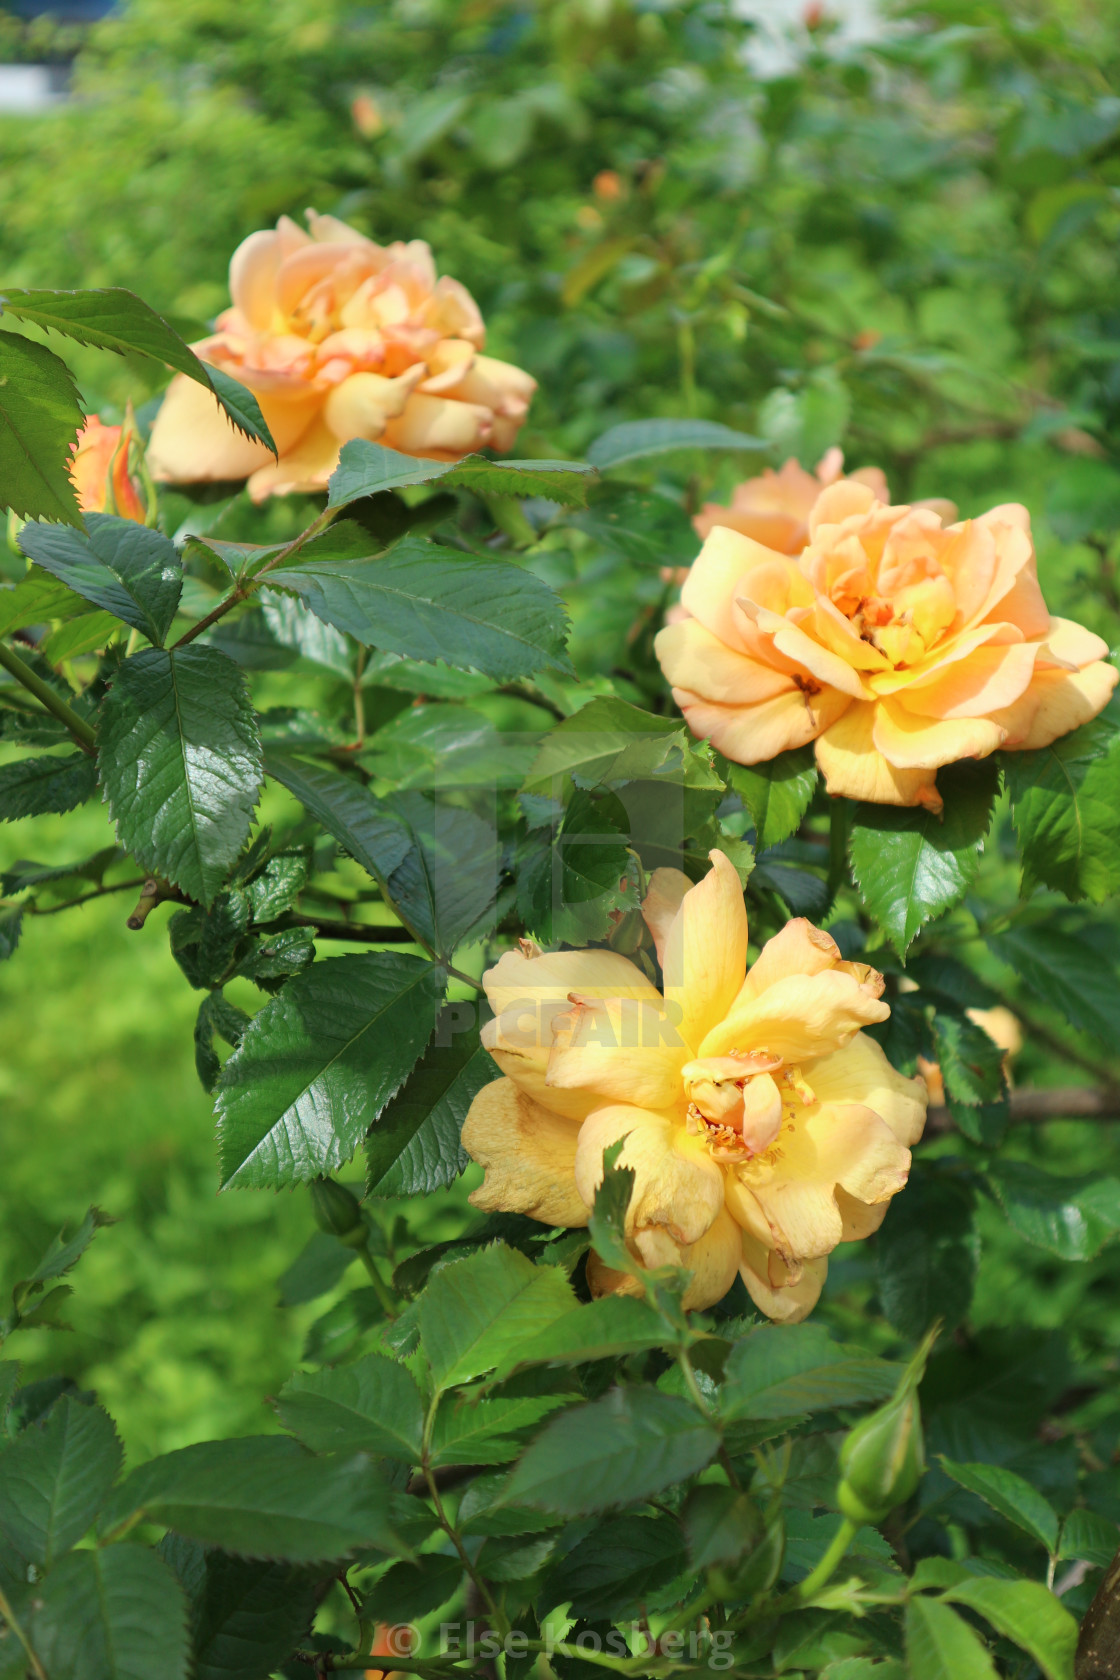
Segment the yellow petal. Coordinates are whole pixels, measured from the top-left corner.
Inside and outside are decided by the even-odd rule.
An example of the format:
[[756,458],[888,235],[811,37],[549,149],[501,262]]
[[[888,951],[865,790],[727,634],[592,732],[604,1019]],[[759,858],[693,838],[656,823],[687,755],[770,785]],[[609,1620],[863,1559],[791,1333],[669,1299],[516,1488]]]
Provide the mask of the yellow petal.
[[889,1018],[889,1007],[878,1000],[882,985],[881,975],[862,981],[850,972],[831,970],[812,975],[795,973],[777,981],[756,998],[748,1000],[707,1035],[699,1049],[702,1057],[727,1055],[735,1051],[766,1050],[789,1063],[799,1063],[829,1054],[850,1040],[861,1027]]
[[400,452],[426,458],[453,460],[483,447],[489,439],[492,420],[491,411],[481,406],[444,397],[415,393],[410,396],[400,417],[389,422],[382,440],[387,446]]
[[752,705],[799,692],[789,675],[723,642],[695,618],[686,618],[663,628],[655,639],[655,653],[667,681],[675,688],[682,688],[720,705],[737,706]]
[[265,445],[249,440],[232,426],[211,391],[181,373],[172,379],[152,429],[146,460],[155,480],[176,483],[229,480],[243,478],[274,458]]
[[229,274],[230,292],[233,304],[252,328],[265,333],[273,328],[276,303],[276,278],[283,255],[280,237],[274,230],[261,230],[251,234],[237,247],[230,261]]
[[401,414],[411,393],[424,376],[424,364],[418,364],[396,378],[389,378],[373,372],[358,372],[351,374],[331,390],[324,403],[323,418],[340,443],[361,437],[374,442],[382,435],[389,420]]
[[258,503],[270,496],[323,491],[339,462],[339,440],[320,416],[314,420],[304,435],[294,447],[281,453],[278,461],[270,460],[251,475],[248,486],[251,499]]
[[874,744],[873,734],[877,704],[868,702],[858,702],[853,704],[817,738],[815,752],[817,764],[825,778],[827,793],[860,801],[907,806],[924,805],[938,812],[944,804],[936,789],[934,771],[918,769],[901,769],[888,762]]
[[904,707],[923,718],[970,719],[984,716],[1017,700],[1031,681],[1040,644],[1029,642],[1009,644],[992,643],[978,648],[966,659],[951,664],[934,675],[899,690],[898,699]]
[[693,1049],[698,1048],[706,1033],[727,1015],[743,983],[747,949],[747,920],[742,887],[734,867],[724,853],[714,849],[708,854],[712,867],[706,876],[686,894],[669,930],[663,957],[664,996],[684,1040]]
[[641,907],[643,918],[654,940],[658,963],[663,965],[665,944],[670,929],[685,896],[694,885],[684,872],[673,868],[662,866],[654,870],[649,878],[648,890]]
[[618,1164],[635,1169],[635,1183],[626,1221],[627,1236],[635,1241],[643,1232],[662,1230],[682,1247],[698,1241],[712,1225],[724,1204],[724,1176],[701,1140],[688,1134],[673,1117],[622,1104],[596,1110],[580,1128],[575,1167],[576,1185],[588,1208],[603,1177],[603,1151],[622,1137],[626,1139]]
[[462,1140],[468,1154],[485,1169],[484,1183],[469,1197],[472,1205],[489,1212],[517,1212],[555,1226],[584,1226],[587,1222],[587,1209],[576,1188],[574,1173],[579,1125],[536,1104],[510,1079],[501,1079],[484,1087],[474,1098],[463,1127]]
[[797,975],[810,975],[832,969],[844,959],[833,937],[804,918],[797,918],[790,921],[764,945],[758,958],[748,972],[735,1006],[740,1006],[757,997],[780,980]]
[[889,1200],[872,1205],[860,1201],[838,1186],[836,1190],[836,1201],[842,1217],[842,1242],[848,1242],[866,1239],[880,1228],[889,1206]]
[[681,1246],[661,1226],[636,1234],[635,1245],[644,1264],[652,1269],[664,1265],[682,1266],[693,1273],[681,1302],[685,1310],[703,1310],[721,1299],[733,1285],[741,1260],[741,1232],[727,1211],[721,1210],[711,1226],[696,1242]]
[[[755,568],[780,562],[792,580],[797,570],[793,563],[752,539],[724,526],[717,526],[708,537],[690,571],[682,590],[682,603],[688,612],[728,647],[743,650],[744,643],[734,604],[741,580]],[[798,573],[791,587],[798,588],[811,599],[811,590]]]
[[1120,675],[1113,666],[1101,662],[1092,664],[1080,671],[1038,670],[1028,691],[1016,705],[994,715],[1007,732],[1007,750],[1033,750],[1047,745],[1098,715],[1107,703]]
[[882,1118],[900,1144],[910,1147],[922,1136],[927,1110],[927,1091],[922,1078],[907,1078],[892,1067],[880,1045],[866,1034],[858,1033],[847,1045],[815,1062],[806,1074],[807,1083],[823,1104],[856,1103],[864,1105]]
[[680,1070],[689,1053],[672,1012],[667,1012],[661,1000],[584,998],[574,992],[568,1011],[553,1018],[554,1041],[545,1074],[548,1090],[580,1090],[595,1093],[601,1102],[630,1102],[647,1109],[671,1108],[684,1097]]
[[777,1322],[796,1323],[807,1317],[817,1303],[827,1275],[827,1258],[809,1261],[794,1275],[776,1254],[744,1233],[743,1242],[743,1260],[739,1270],[745,1285],[759,1311]]
[[999,724],[982,717],[958,717],[942,720],[917,715],[895,700],[883,700],[877,703],[872,735],[874,746],[896,770],[932,770],[967,757],[985,758],[1003,743],[1006,733]]
[[812,694],[795,689],[754,705],[723,705],[710,702],[695,692],[674,687],[673,696],[694,735],[707,739],[735,763],[750,764],[764,762],[789,749],[807,744],[832,725],[853,703],[847,695],[828,689]]

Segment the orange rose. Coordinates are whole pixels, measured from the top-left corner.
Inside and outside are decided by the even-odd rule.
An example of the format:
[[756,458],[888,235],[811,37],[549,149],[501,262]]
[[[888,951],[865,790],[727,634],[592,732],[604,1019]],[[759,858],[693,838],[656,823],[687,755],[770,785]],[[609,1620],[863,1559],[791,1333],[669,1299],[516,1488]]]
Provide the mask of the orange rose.
[[1040,748],[1095,716],[1107,702],[1119,673],[1102,661],[1108,649],[1102,639],[1072,622],[1050,617],[1037,582],[1028,513],[1013,503],[946,528],[933,508],[884,505],[867,484],[846,481],[824,490],[810,515],[810,544],[796,560],[726,527],[713,529],[690,573],[681,597],[689,617],[660,631],[657,655],[691,729],[738,763],[755,764],[812,741],[829,793],[860,800],[941,809],[935,770],[965,757],[985,757],[996,749]]
[[130,407],[123,426],[107,426],[96,416],[91,416],[79,434],[72,451],[70,477],[75,489],[80,509],[84,512],[105,512],[144,524],[154,519],[155,509],[154,489],[144,463],[142,447]]
[[254,232],[238,247],[229,266],[233,306],[218,317],[216,335],[193,346],[202,359],[231,374],[255,393],[277,445],[280,459],[234,430],[204,387],[180,375],[173,380],[153,428],[149,454],[155,477],[178,482],[248,477],[252,498],[325,489],[343,443],[359,436],[424,459],[453,460],[482,447],[511,448],[537,385],[528,373],[480,353],[486,333],[477,306],[465,288],[449,277],[437,279],[429,246],[421,240],[381,247],[337,219],[308,211],[310,234],[283,216],[274,231]]

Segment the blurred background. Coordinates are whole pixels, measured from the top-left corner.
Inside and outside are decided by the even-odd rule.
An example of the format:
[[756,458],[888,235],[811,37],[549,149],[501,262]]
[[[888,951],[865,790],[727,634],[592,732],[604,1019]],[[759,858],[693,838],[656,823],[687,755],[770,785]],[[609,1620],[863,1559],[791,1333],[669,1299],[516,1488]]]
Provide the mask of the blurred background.
[[[531,370],[542,386],[517,453],[574,457],[615,421],[660,415],[708,417],[770,439],[773,465],[793,455],[809,466],[839,441],[851,466],[882,465],[896,499],[948,495],[969,515],[1008,498],[1030,506],[1050,606],[1120,641],[1120,304],[1116,242],[1120,226],[1120,4],[1113,0],[936,0],[920,5],[760,0],[381,0],[365,6],[341,0],[73,0],[0,7],[0,284],[55,287],[127,285],[196,337],[226,302],[228,256],[245,234],[309,207],[339,215],[379,240],[420,237],[477,298],[490,327],[488,349]],[[0,1277],[13,1278],[60,1224],[95,1200],[120,1221],[99,1236],[77,1279],[76,1333],[33,1332],[19,1350],[33,1371],[61,1368],[99,1390],[135,1459],[200,1438],[269,1427],[260,1399],[288,1374],[324,1301],[281,1304],[281,1278],[313,1229],[306,1196],[218,1195],[210,1105],[194,1074],[191,1033],[197,1001],[169,955],[159,912],[141,934],[126,932],[121,901],[110,898],[64,916],[26,918],[20,961],[0,967]],[[974,1321],[1067,1331],[1084,1357],[1115,1361],[1120,1248],[1071,1266],[1013,1240],[1000,1214],[981,1212],[984,1243]],[[111,842],[107,819],[96,808],[0,832],[0,867],[22,856],[54,864]],[[1111,1129],[1063,1122],[1018,1132],[1008,1148],[1058,1171],[1091,1171],[1109,1157]],[[88,403],[109,421],[157,391],[151,366],[78,351],[72,358]],[[1015,1067],[1022,1083],[1071,1082],[1101,1050],[1045,1017]],[[873,1298],[866,1257],[837,1264],[826,1311],[841,1328]],[[725,496],[745,468],[735,456],[696,461],[685,495]],[[595,579],[584,573],[573,592],[577,625],[595,621]],[[436,1233],[458,1191],[413,1213]],[[996,854],[991,863],[1010,902],[1018,882]]]

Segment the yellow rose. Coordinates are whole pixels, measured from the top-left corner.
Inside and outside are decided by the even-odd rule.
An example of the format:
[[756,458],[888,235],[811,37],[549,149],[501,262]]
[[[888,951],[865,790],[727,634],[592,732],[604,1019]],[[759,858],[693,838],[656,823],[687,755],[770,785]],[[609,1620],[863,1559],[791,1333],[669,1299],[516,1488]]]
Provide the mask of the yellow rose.
[[231,307],[218,318],[216,335],[192,346],[203,360],[230,374],[254,392],[277,445],[280,460],[233,429],[204,387],[180,374],[173,380],[152,431],[149,456],[155,477],[176,482],[248,478],[252,498],[325,488],[344,443],[359,436],[421,459],[454,460],[483,446],[509,450],[524,419],[537,382],[517,367],[481,354],[486,332],[478,308],[466,288],[450,277],[437,278],[429,246],[420,240],[381,247],[334,217],[308,212],[310,234],[283,216],[275,229],[255,232],[239,246],[230,263]]
[[[789,555],[800,555],[809,540],[809,517],[823,489],[842,479],[843,453],[834,446],[825,455],[811,474],[792,456],[778,472],[768,468],[760,475],[735,486],[729,508],[717,503],[706,503],[692,521],[699,538],[706,539],[717,526],[733,529],[775,551]],[[862,468],[850,475],[851,480],[869,485],[881,501],[889,499],[886,479],[879,467]]]
[[712,530],[681,592],[686,617],[660,631],[655,651],[691,729],[737,763],[755,764],[812,741],[829,793],[873,802],[941,808],[937,767],[996,750],[1040,748],[1095,716],[1105,705],[1119,674],[1102,660],[1108,649],[1101,638],[1068,620],[1050,617],[1038,585],[1028,513],[1012,503],[947,528],[933,507],[885,506],[868,485],[844,480],[823,491],[810,514],[810,542],[795,560],[723,526]]
[[[656,869],[643,908],[665,976],[662,993],[625,957],[604,949],[544,953],[528,942],[503,956],[483,980],[495,1017],[483,1030],[483,1043],[506,1075],[477,1094],[464,1125],[463,1144],[486,1173],[471,1202],[488,1211],[517,1211],[551,1225],[586,1226],[608,1146],[625,1137],[620,1163],[636,1172],[626,1231],[634,1256],[644,1265],[681,1264],[693,1273],[684,1304],[700,1309],[722,1298],[739,1272],[759,1309],[774,1319],[799,1320],[816,1304],[834,1246],[877,1230],[890,1198],[907,1183],[911,1146],[921,1134],[926,1110],[925,1083],[900,1076],[861,1027],[888,1017],[880,974],[844,959],[831,937],[802,919],[789,922],[747,971],[747,920],[739,878],[723,852],[712,851],[710,873],[695,887],[676,869]],[[604,1267],[593,1254],[588,1273],[595,1294],[633,1289],[633,1281]]]
[[154,520],[156,508],[154,488],[144,464],[143,449],[130,407],[123,426],[104,425],[98,416],[89,417],[78,436],[71,454],[70,477],[75,489],[80,509],[84,512],[105,512],[143,524]]

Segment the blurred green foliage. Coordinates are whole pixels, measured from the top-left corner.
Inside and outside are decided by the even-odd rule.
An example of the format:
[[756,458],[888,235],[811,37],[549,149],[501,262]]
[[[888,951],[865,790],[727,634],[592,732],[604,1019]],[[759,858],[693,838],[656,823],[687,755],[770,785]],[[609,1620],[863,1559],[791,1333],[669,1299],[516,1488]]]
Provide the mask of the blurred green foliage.
[[[891,8],[872,42],[850,43],[842,26],[792,29],[787,60],[759,73],[762,35],[720,0],[634,5],[624,0],[544,0],[520,7],[491,0],[395,0],[370,7],[299,0],[133,0],[84,38],[70,102],[41,117],[0,119],[0,272],[10,285],[128,285],[177,320],[203,324],[225,304],[228,253],[251,230],[314,203],[381,239],[421,237],[480,300],[494,351],[528,367],[542,383],[519,453],[575,456],[616,420],[697,414],[760,433],[810,466],[836,440],[854,464],[882,464],[897,496],[950,495],[969,513],[1011,497],[1031,506],[1050,606],[1120,638],[1120,321],[1115,302],[1120,136],[1115,5],[949,0]],[[258,1400],[293,1367],[315,1306],[278,1307],[277,1281],[312,1228],[307,1197],[217,1196],[209,1106],[190,1065],[195,1004],[159,932],[125,933],[123,896],[63,917],[29,920],[21,963],[0,970],[3,1100],[0,1110],[0,1268],[8,1275],[90,1199],[120,1218],[82,1265],[78,1335],[31,1332],[21,1350],[33,1371],[62,1368],[97,1387],[138,1457],[197,1439],[270,1426]],[[1087,1363],[1115,1361],[1117,1248],[1074,1266],[1027,1247],[983,1204],[984,1255],[973,1321],[1067,1330]],[[540,564],[573,605],[577,664],[591,666],[634,627],[635,601],[603,594],[601,576],[564,547]],[[1058,1171],[1094,1171],[1107,1160],[1107,1129],[1064,1124],[1017,1133],[1008,1151]],[[78,352],[73,358],[90,401],[111,411],[156,389],[151,368]],[[107,840],[106,820],[94,812],[33,821],[1,850],[53,862],[80,827],[91,851]],[[825,1312],[843,1327],[873,1295],[873,1261],[863,1252],[837,1264]],[[743,472],[742,457],[696,457],[688,497],[724,495]],[[1030,1083],[1068,1082],[1070,1064],[1034,1035],[1020,1065]],[[410,1213],[427,1238],[440,1234],[446,1201]],[[993,859],[991,886],[1014,902],[1014,869]],[[8,20],[9,55],[43,47]],[[300,509],[269,509],[270,530],[297,529]],[[1075,1055],[1091,1053],[1061,1022],[1042,1021]],[[33,983],[36,1009],[16,1009]],[[662,597],[651,576],[646,611]]]

